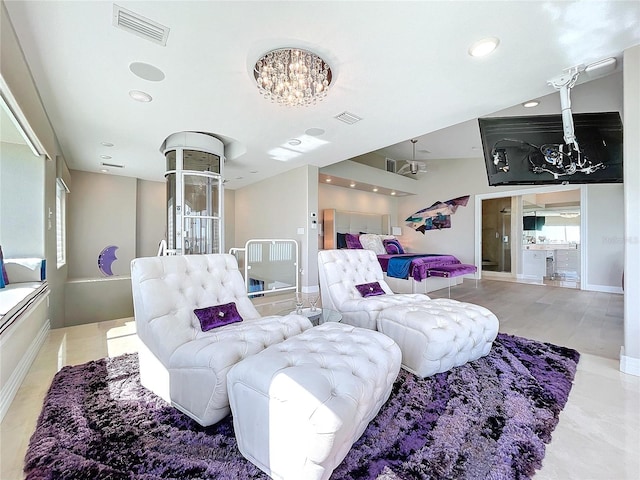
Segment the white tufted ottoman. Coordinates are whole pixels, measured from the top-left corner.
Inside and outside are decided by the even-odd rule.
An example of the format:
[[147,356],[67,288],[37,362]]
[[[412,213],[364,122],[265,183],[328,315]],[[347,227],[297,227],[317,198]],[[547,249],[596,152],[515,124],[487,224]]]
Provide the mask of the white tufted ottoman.
[[434,299],[425,303],[387,308],[380,313],[377,320],[377,329],[398,343],[402,352],[402,367],[421,377],[430,376],[477,359],[488,354],[498,332],[499,322],[492,312],[481,306],[448,299]]
[[328,479],[387,399],[400,368],[401,354],[397,345],[388,337],[378,332],[337,323],[325,323],[288,339],[238,363],[228,373],[227,382],[235,432],[240,452],[249,460],[273,478],[295,480]]

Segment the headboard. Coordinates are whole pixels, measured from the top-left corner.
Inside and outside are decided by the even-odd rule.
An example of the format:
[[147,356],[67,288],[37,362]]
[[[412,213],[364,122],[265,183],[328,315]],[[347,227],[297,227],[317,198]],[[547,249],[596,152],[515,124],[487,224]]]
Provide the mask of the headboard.
[[387,214],[382,214],[342,211],[334,209],[325,209],[323,212],[323,221],[324,249],[333,249],[337,248],[337,233],[350,233],[354,234],[365,233],[388,234],[390,231],[390,216]]

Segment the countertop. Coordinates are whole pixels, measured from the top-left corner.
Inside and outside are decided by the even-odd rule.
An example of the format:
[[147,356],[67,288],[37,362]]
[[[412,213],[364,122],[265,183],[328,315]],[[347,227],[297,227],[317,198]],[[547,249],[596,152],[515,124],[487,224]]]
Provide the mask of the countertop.
[[538,244],[527,244],[523,245],[523,249],[528,250],[546,250],[544,251],[553,250],[572,250],[577,249],[578,245],[574,243],[542,243]]

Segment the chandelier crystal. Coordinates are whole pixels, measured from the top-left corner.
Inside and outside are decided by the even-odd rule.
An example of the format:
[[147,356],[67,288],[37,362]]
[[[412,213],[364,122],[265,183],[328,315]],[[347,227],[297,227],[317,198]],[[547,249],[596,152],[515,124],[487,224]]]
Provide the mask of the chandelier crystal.
[[281,105],[294,106],[308,106],[322,100],[327,95],[332,79],[331,69],[325,61],[314,53],[299,48],[284,48],[274,50],[267,53],[256,62],[254,69],[254,75],[259,90],[264,97]]

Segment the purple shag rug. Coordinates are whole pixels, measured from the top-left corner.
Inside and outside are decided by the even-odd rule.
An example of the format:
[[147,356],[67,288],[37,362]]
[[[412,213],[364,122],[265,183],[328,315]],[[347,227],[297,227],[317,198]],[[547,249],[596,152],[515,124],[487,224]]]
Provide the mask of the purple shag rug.
[[[560,412],[566,403],[580,356],[575,350],[499,333],[488,356],[426,379],[420,379],[402,369],[395,383],[390,398],[333,474],[332,479],[402,480],[411,479],[529,479],[540,465]],[[122,479],[149,480],[162,478],[236,480],[269,478],[239,454],[230,417],[211,427],[203,428],[140,385],[137,355],[132,354],[64,368],[53,379],[25,458],[26,479]]]

